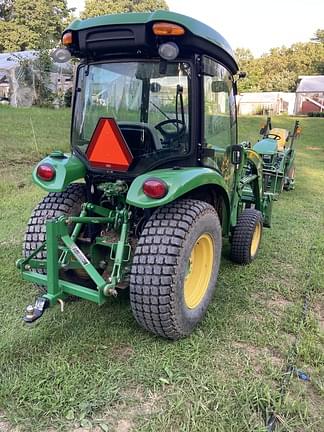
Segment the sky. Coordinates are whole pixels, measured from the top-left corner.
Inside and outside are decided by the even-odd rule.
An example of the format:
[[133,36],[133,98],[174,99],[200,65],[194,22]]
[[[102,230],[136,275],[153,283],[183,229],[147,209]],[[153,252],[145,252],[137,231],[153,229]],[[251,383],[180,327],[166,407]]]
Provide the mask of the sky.
[[[255,56],[259,56],[274,47],[289,46],[296,42],[308,42],[318,28],[324,28],[324,0],[272,0],[267,2],[254,0],[166,0],[170,10],[176,12],[193,17],[207,24],[215,29],[225,37],[234,50],[239,47],[251,49]],[[76,7],[80,12],[84,5],[84,0],[68,0],[69,7]]]

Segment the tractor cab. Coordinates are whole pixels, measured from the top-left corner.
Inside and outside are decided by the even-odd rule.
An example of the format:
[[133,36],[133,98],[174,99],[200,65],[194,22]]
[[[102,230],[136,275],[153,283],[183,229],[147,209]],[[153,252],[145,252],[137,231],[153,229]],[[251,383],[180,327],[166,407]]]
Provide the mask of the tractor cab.
[[72,125],[71,141],[73,152],[87,167],[89,172],[120,177],[122,171],[124,178],[133,178],[140,174],[156,168],[197,165],[197,159],[222,171],[227,148],[236,143],[235,75],[238,69],[231,48],[219,33],[194,19],[166,11],[158,11],[153,13],[110,15],[73,22],[63,34],[62,41],[70,55],[80,58],[80,64],[77,70]]

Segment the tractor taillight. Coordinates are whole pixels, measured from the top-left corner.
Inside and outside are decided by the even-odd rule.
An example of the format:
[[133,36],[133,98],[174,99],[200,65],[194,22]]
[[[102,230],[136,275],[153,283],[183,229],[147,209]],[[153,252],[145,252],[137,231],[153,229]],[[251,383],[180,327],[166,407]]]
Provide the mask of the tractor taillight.
[[159,199],[164,197],[167,193],[168,191],[168,187],[166,183],[163,180],[159,179],[152,178],[146,180],[143,185],[143,191],[145,195],[151,198]]
[[51,165],[51,164],[45,163],[38,166],[36,171],[37,177],[44,181],[50,181],[54,179],[56,174],[55,168]]

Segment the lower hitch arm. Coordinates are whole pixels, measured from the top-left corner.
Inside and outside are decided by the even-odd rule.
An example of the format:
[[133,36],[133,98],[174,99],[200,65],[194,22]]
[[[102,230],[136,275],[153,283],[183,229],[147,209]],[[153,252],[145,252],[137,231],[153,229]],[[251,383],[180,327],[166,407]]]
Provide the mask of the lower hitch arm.
[[36,300],[34,305],[28,305],[26,308],[26,313],[24,317],[23,316],[23,321],[27,324],[31,324],[40,318],[48,307],[49,307],[49,300],[43,297],[38,297]]

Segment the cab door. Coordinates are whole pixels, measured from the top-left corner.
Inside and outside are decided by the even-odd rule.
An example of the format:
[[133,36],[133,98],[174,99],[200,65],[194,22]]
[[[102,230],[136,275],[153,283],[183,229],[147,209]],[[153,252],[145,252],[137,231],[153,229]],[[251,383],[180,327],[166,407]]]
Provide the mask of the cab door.
[[231,146],[237,143],[237,135],[236,112],[233,77],[225,67],[216,61],[206,56],[202,58],[203,66],[203,135],[203,156],[202,160],[204,165],[215,169],[221,173],[227,183],[230,194],[233,192],[234,182],[234,166],[231,162]]

